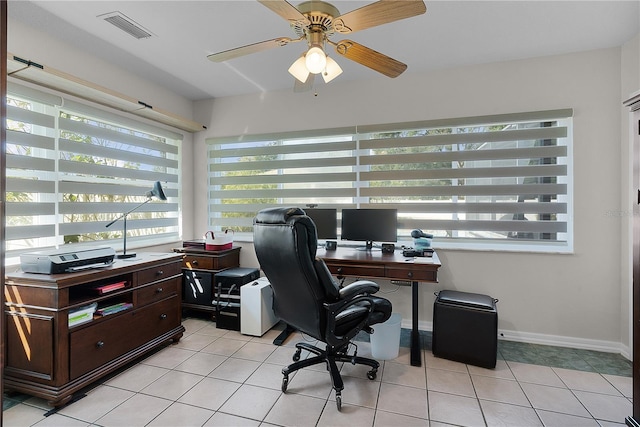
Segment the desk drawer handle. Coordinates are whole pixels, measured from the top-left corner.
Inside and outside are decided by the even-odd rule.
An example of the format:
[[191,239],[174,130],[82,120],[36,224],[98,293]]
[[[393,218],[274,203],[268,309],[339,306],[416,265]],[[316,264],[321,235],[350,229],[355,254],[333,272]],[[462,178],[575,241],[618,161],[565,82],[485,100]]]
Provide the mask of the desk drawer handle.
[[156,289],[156,293],[159,294],[163,292],[163,288],[162,287],[159,287]]
[[337,269],[337,273],[340,274],[341,274],[343,270],[342,267],[338,267]]
[[407,275],[408,278],[412,278],[413,276],[413,272],[408,272]]
[[162,276],[164,274],[163,270],[158,270],[156,273],[157,276]]
[[98,341],[96,344],[96,348],[100,349],[101,348],[104,346],[104,342],[102,341]]
[[167,318],[167,314],[164,313],[160,315],[160,319],[163,320]]
[[198,261],[197,260],[193,260],[192,262],[191,260],[192,265],[196,266],[198,265]]

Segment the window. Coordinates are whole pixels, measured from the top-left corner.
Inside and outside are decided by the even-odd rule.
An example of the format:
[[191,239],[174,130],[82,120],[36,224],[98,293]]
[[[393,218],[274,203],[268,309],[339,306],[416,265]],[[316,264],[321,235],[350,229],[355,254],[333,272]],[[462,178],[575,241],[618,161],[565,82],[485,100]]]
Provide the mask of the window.
[[571,217],[571,110],[548,111],[450,119],[281,134],[209,139],[210,225],[214,229],[231,228],[241,233],[252,231],[252,220],[258,210],[268,206],[317,206],[336,208],[366,208],[385,207],[398,209],[398,241],[410,240],[410,230],[419,228],[436,236],[437,246],[442,247],[570,252],[572,248]]
[[57,247],[71,243],[109,245],[121,250],[122,224],[106,228],[106,224],[148,199],[144,195],[152,188],[155,181],[161,181],[168,200],[164,202],[148,202],[127,217],[127,242],[130,247],[179,240],[179,144],[181,135],[132,120],[27,87],[10,84],[7,98],[7,118],[6,259],[16,257],[23,252]]

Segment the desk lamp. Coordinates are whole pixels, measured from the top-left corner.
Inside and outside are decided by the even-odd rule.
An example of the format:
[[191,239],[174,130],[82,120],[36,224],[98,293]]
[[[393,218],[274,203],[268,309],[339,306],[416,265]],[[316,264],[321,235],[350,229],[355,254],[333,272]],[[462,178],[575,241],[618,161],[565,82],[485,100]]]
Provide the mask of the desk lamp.
[[127,229],[127,216],[145,204],[151,201],[153,197],[155,197],[163,201],[167,199],[162,189],[160,181],[156,181],[152,190],[146,192],[145,195],[147,198],[147,200],[125,213],[120,216],[106,225],[107,228],[122,218],[124,223],[123,226],[123,253],[116,256],[119,259],[132,258],[137,255],[134,253],[127,253],[126,247]]

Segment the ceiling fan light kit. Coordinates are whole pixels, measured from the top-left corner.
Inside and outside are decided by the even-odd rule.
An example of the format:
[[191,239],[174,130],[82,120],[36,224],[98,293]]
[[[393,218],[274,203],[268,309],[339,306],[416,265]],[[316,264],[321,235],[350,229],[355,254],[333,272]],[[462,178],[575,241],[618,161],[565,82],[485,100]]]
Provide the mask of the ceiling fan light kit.
[[288,71],[301,83],[311,82],[310,75],[321,74],[326,84],[342,73],[342,69],[335,60],[327,56],[325,49],[326,42],[334,47],[335,53],[394,79],[406,69],[407,65],[351,40],[333,42],[329,38],[336,33],[347,34],[426,13],[426,7],[423,0],[380,0],[341,15],[336,7],[327,2],[316,0],[306,1],[295,7],[285,0],[257,0],[262,4],[286,20],[299,37],[295,39],[281,37],[209,55],[209,59],[215,62],[219,62],[304,40],[307,40],[308,50],[289,67]]
[[307,52],[305,56],[305,64],[310,73],[317,74],[321,72],[325,69],[327,61],[326,59],[326,55],[321,47],[313,46]]
[[325,83],[328,83],[342,73],[343,71],[336,61],[329,57],[326,58],[327,61],[326,66],[322,74],[323,80],[324,78]]
[[307,69],[305,56],[304,54],[299,58],[292,64],[288,70],[288,72],[296,78],[296,79],[302,83],[306,82],[310,74],[309,70]]

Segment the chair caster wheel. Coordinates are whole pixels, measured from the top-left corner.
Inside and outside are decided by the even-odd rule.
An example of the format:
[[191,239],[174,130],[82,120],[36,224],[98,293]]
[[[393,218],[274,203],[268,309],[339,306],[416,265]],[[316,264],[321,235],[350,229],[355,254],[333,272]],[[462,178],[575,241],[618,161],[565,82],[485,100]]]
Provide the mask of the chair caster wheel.
[[296,362],[300,360],[301,356],[301,349],[297,349],[293,356],[293,361]]
[[283,393],[286,393],[288,385],[289,378],[287,377],[289,376],[284,376],[282,382],[281,389]]
[[377,370],[373,369],[375,370],[372,370],[368,371],[366,375],[369,380],[375,380],[377,376]]
[[336,400],[337,410],[340,411],[341,411],[342,401],[340,392],[336,392]]

